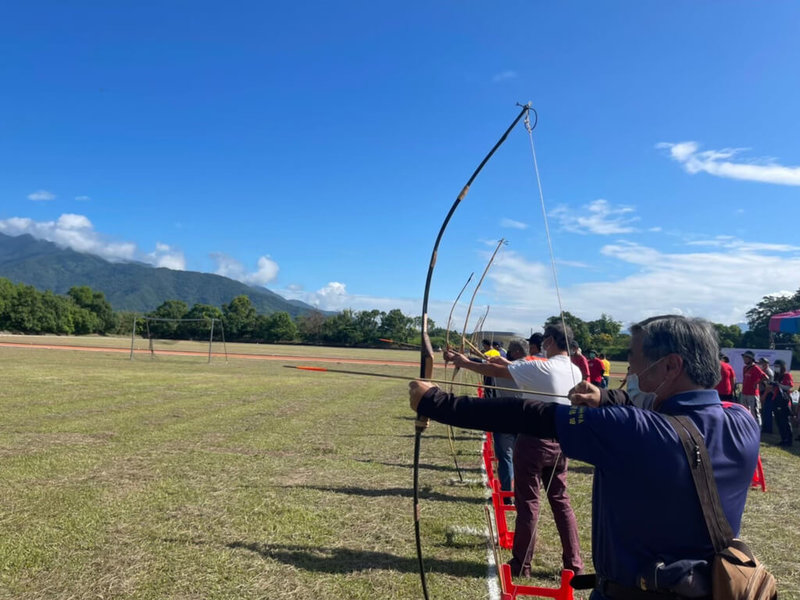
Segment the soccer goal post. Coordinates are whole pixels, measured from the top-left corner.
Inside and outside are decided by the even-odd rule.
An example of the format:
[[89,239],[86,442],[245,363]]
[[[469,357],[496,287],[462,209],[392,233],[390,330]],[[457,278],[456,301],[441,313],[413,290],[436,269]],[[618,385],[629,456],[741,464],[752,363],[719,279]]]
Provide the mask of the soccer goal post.
[[157,347],[158,342],[166,343],[166,339],[173,343],[182,340],[196,340],[207,331],[208,341],[208,347],[207,351],[208,363],[212,361],[215,332],[222,344],[223,353],[226,363],[228,359],[224,330],[224,325],[221,319],[215,318],[160,318],[134,315],[133,322],[131,340],[130,360],[133,360],[136,352],[137,324],[141,327],[141,338],[147,341],[147,347],[145,351],[150,354],[151,359],[155,358],[157,353],[188,355],[202,354],[196,351],[167,349],[162,347]]

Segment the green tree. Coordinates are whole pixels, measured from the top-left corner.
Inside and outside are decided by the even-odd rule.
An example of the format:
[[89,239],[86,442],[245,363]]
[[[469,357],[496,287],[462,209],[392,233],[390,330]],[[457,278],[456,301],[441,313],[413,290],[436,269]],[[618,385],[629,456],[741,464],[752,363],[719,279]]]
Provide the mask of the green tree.
[[96,291],[87,286],[74,286],[68,291],[67,296],[71,298],[78,306],[86,309],[93,313],[97,316],[97,325],[94,333],[104,334],[113,332],[117,326],[117,318],[110,304],[106,299],[102,292]]
[[256,322],[255,334],[257,338],[269,343],[293,341],[297,336],[298,329],[291,317],[286,311],[279,311],[267,316],[259,315]]
[[298,332],[301,341],[314,344],[322,342],[322,329],[326,319],[325,315],[319,311],[315,310],[299,317],[297,322]]
[[232,299],[230,303],[223,305],[222,309],[225,329],[227,337],[232,340],[245,340],[253,337],[256,321],[257,313],[249,297],[245,295],[240,295]]
[[39,326],[39,314],[41,311],[41,294],[32,286],[21,284],[17,284],[14,296],[7,308],[8,314],[8,327],[13,331],[23,333],[41,333]]
[[587,322],[586,325],[590,333],[594,336],[601,334],[608,334],[612,339],[620,333],[622,327],[622,323],[614,320],[612,317],[604,313],[602,313],[600,318],[596,320]]
[[591,337],[590,344],[590,348],[598,352],[605,352],[607,348],[611,347],[614,343],[615,337],[608,333],[603,332],[594,334]]
[[354,345],[358,343],[359,339],[354,313],[351,309],[346,309],[341,312],[326,319],[322,326],[322,342],[338,345]]
[[[222,320],[223,316],[221,309],[211,305],[197,303],[181,318],[188,319],[202,319],[202,321],[190,321],[180,323],[177,329],[177,334],[181,339],[200,340],[207,340],[211,334],[210,329],[212,319]],[[214,338],[221,339],[221,322],[215,323]]]
[[383,317],[384,313],[378,310],[370,310],[368,311],[360,311],[355,314],[355,326],[357,331],[358,343],[365,344],[375,344],[380,336],[380,321]]
[[114,331],[115,334],[120,335],[130,336],[134,318],[136,316],[138,321],[138,315],[132,311],[120,311],[116,313],[117,325]]
[[[800,309],[800,290],[791,296],[766,296],[753,308],[746,313],[749,330],[743,336],[741,345],[754,348],[767,348],[770,344],[770,337],[768,326],[770,317],[780,313]],[[785,333],[775,333],[774,339],[775,344],[788,345],[793,343],[793,336]]]
[[75,334],[80,335],[87,335],[96,332],[101,328],[100,319],[95,313],[85,308],[73,303],[72,316],[72,320]]
[[[591,332],[588,323],[566,311],[563,314],[563,321],[572,329],[574,337],[582,349],[587,349],[591,342]],[[561,324],[562,320],[561,316],[552,316],[545,321],[545,325],[557,324]]]
[[[147,314],[148,317],[160,319],[183,319],[188,311],[188,306],[185,302],[178,300],[167,300],[153,311]],[[178,324],[180,323],[167,321],[151,321],[149,325],[150,336],[154,338],[171,339],[177,339]]]
[[401,312],[400,309],[393,309],[381,317],[380,332],[380,337],[392,339],[401,342],[408,342],[412,340],[414,320]]
[[0,278],[0,330],[4,330],[11,329],[9,311],[15,301],[17,290],[16,286],[7,278]]
[[741,329],[738,325],[725,325],[717,323],[712,323],[718,335],[721,348],[732,348],[741,347],[743,336]]

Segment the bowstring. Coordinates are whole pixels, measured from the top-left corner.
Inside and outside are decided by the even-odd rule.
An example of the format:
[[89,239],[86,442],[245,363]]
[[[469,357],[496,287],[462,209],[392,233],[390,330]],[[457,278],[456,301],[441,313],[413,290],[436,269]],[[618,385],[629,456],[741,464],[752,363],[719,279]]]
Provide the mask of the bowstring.
[[[562,299],[559,286],[557,269],[545,203],[543,191],[533,137],[533,130],[538,122],[538,114],[532,106],[523,120],[528,136],[532,159],[536,180],[550,260],[554,284],[562,326],[566,335],[567,330]],[[545,489],[546,496],[549,491],[557,465],[561,457],[561,449],[559,452]],[[566,336],[567,355],[571,362],[570,339]],[[574,387],[576,383],[574,370],[570,369]],[[537,119],[531,124],[530,115],[532,111]]]

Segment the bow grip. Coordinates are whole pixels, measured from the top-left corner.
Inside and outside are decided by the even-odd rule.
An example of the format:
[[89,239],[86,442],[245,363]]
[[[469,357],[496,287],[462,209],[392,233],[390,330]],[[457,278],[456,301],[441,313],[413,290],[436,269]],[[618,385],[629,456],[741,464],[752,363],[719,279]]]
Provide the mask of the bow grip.
[[[433,364],[434,356],[432,347],[429,336],[427,331],[423,330],[422,335],[421,357],[420,364],[420,378],[426,380],[431,379],[433,374]],[[424,431],[429,425],[429,419],[417,413],[417,417],[415,421],[415,427],[418,432]]]

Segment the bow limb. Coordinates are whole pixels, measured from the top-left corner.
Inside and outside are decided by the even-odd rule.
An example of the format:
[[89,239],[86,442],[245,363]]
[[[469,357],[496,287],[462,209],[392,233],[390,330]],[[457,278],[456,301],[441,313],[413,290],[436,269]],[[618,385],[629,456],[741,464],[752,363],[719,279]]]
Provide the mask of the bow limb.
[[501,247],[506,243],[506,239],[500,239],[485,268],[478,282],[474,291],[468,307],[465,323],[462,332],[462,337],[461,352],[464,353],[466,332],[471,311],[473,305],[478,292],[485,278]]
[[[446,333],[445,348],[449,350],[450,346],[450,330],[452,323],[453,313],[462,295],[474,276],[474,271],[468,279],[458,294],[451,307],[448,317],[446,328]],[[448,425],[447,429],[449,446],[459,481],[463,483],[464,479],[458,461],[455,443],[455,432],[452,425]],[[452,392],[453,386],[451,385],[448,391]],[[447,368],[447,363],[445,360],[445,373]]]
[[473,348],[476,348],[478,342],[477,338],[480,331],[481,333],[489,312],[491,306],[487,305],[486,309],[483,315],[479,318],[474,327],[473,332],[472,341],[467,343]]
[[474,272],[470,274],[468,279],[458,294],[454,302],[451,307],[448,318],[447,322],[446,331],[446,341],[445,348],[449,349],[450,345],[449,342],[450,334],[450,330],[452,323],[452,319],[455,307],[456,307],[461,297],[474,276]]
[[[468,306],[464,328],[462,331],[460,349],[461,354],[465,353],[466,339],[466,330],[471,311],[476,297],[485,277],[501,246],[506,243],[504,239],[501,239],[486,266],[479,280],[473,293]],[[463,478],[457,461],[454,437],[454,431],[452,426],[448,426],[448,439],[450,443],[451,452],[454,460],[459,480],[463,483]],[[452,392],[453,388],[453,384],[460,370],[457,365],[454,369],[451,380],[452,381],[448,391]]]
[[[485,165],[503,143],[514,128],[531,109],[531,104],[526,104],[518,115],[474,171],[450,208],[438,232],[432,251],[427,274],[422,305],[422,320],[421,335],[422,341],[420,355],[420,376],[424,378],[433,371],[433,353],[428,332],[428,307],[432,278],[437,258],[440,243],[449,222],[457,207],[466,196],[472,184]],[[420,440],[422,432],[427,428],[428,420],[418,413],[415,422],[415,440],[413,474],[413,488],[414,518],[416,545],[423,596],[425,600],[429,600],[421,546],[419,517],[420,519],[419,492],[419,462]]]

